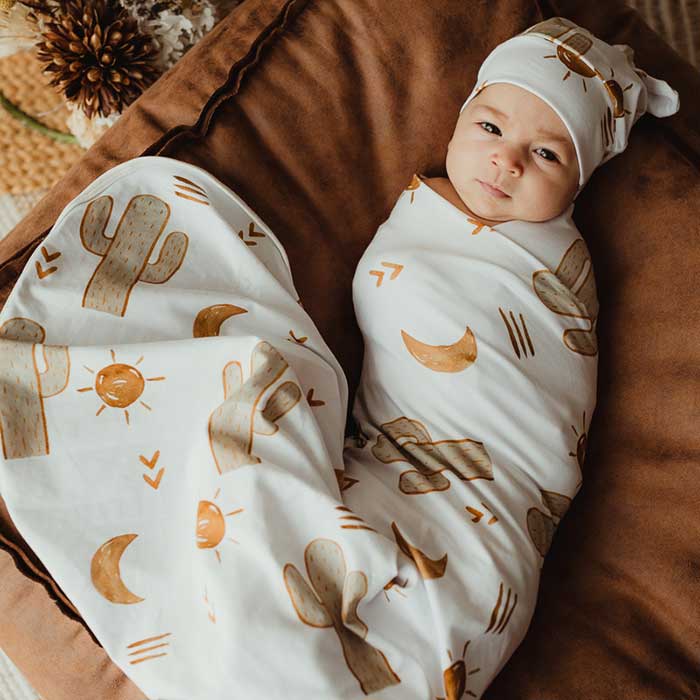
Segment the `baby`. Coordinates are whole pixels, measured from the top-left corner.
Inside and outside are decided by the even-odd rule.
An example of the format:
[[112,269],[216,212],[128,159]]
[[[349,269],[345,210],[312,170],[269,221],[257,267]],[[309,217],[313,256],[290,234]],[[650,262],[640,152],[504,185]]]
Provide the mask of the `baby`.
[[[420,658],[424,675],[434,679],[435,652],[446,698],[480,697],[524,637],[536,605],[540,571],[557,527],[582,484],[588,431],[596,404],[598,302],[592,261],[587,246],[572,220],[573,202],[596,167],[624,149],[631,126],[647,110],[660,117],[678,110],[678,95],[667,85],[634,68],[629,47],[609,45],[564,18],[552,18],[497,46],[482,64],[474,88],[464,104],[449,145],[446,162],[447,178],[413,179],[365,251],[353,278],[353,303],[365,346],[362,375],[352,411],[361,432],[345,449],[346,505],[381,532],[391,534],[421,574],[418,582],[407,573],[394,583],[408,599],[375,613],[373,628],[378,640],[401,644],[406,658]],[[417,688],[404,686],[395,697],[423,697]]]

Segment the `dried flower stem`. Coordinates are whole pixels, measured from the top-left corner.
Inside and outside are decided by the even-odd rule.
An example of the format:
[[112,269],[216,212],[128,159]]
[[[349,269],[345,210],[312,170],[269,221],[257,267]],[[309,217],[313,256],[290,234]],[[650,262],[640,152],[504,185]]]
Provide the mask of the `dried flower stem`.
[[77,143],[77,139],[74,135],[61,132],[46,126],[19,108],[7,99],[0,90],[0,106],[4,108],[9,114],[29,127],[36,130],[57,141],[67,143]]

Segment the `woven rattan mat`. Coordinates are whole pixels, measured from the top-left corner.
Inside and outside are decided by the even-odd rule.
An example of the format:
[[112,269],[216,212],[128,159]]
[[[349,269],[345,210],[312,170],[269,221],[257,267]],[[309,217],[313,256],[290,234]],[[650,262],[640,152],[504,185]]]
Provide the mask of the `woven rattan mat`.
[[[18,195],[25,194],[37,189],[51,187],[84,152],[77,144],[61,143],[46,135],[28,127],[3,109],[0,116],[0,192]],[[41,67],[33,52],[24,52],[0,59],[0,85],[3,93],[8,100],[25,112],[35,117],[44,125],[69,134],[66,122],[69,112],[59,94],[46,85],[46,78],[42,76]]]
[[[85,152],[79,145],[59,142],[47,135],[29,127],[4,109],[0,109],[0,238],[4,235],[69,168]],[[32,52],[23,52],[10,56],[0,58],[0,90],[10,102],[48,127],[64,132],[69,133],[66,123],[69,112],[60,96],[48,85],[39,63]]]

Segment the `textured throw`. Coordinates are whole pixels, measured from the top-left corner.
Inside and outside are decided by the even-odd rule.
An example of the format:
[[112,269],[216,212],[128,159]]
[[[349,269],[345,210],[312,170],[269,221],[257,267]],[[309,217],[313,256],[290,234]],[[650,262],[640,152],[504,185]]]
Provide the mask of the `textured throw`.
[[159,700],[223,700],[238,697],[421,699],[479,697],[525,636],[536,603],[540,569],[556,528],[579,488],[587,434],[596,400],[598,302],[588,250],[567,213],[542,225],[511,221],[492,228],[470,218],[415,176],[362,256],[353,279],[353,300],[366,347],[363,373],[353,412],[358,429],[354,437],[343,440],[348,393],[344,373],[297,297],[285,250],[271,231],[234,193],[200,168],[164,157],[130,159],[101,175],[67,206],[21,275],[0,315],[0,490],[13,521],[117,665],[151,698]]

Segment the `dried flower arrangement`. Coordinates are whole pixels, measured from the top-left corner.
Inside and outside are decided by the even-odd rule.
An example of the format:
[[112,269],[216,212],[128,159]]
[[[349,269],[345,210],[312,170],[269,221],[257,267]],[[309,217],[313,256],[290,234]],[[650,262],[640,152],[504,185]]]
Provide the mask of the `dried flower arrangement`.
[[[149,85],[173,65],[213,27],[219,18],[217,3],[204,0],[0,0],[0,57],[19,51],[33,50],[52,86],[60,91],[71,113],[67,123],[75,139],[84,147],[91,145]],[[0,105],[29,125],[39,128],[40,124],[7,102],[0,93]]]

